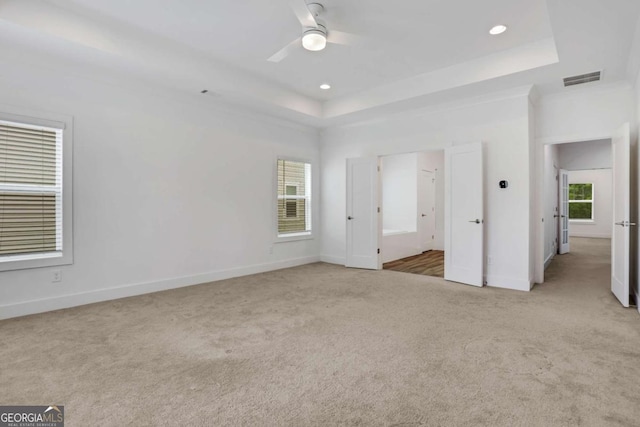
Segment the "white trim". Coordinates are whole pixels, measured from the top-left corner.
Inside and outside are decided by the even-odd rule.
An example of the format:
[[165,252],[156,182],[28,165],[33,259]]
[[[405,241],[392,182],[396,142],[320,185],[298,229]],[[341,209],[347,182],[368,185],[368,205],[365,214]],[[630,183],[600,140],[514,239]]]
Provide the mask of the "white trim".
[[611,234],[601,233],[591,233],[577,232],[571,233],[570,231],[570,237],[575,237],[594,238],[598,238],[611,239]]
[[0,319],[5,319],[67,308],[128,297],[212,282],[249,275],[314,263],[321,260],[317,255],[274,262],[216,271],[189,276],[179,277],[155,281],[132,284],[122,286],[48,298],[0,306]]
[[312,240],[316,237],[310,232],[299,232],[297,233],[279,234],[277,238],[273,243],[283,243],[293,241],[308,240]]
[[545,259],[544,264],[544,269],[546,270],[551,262],[554,258],[556,254],[557,253],[553,252]]
[[488,287],[493,287],[498,288],[515,290],[529,292],[532,287],[532,281],[530,280],[511,278],[503,276],[487,275],[486,278],[486,282]]
[[549,145],[563,144],[579,142],[583,142],[601,140],[611,139],[613,135],[609,134],[602,135],[582,134],[574,134],[570,135],[543,137],[539,137],[535,139],[536,144]]
[[346,265],[346,259],[343,257],[334,256],[330,255],[321,255],[320,257],[320,261],[326,263],[344,266]]

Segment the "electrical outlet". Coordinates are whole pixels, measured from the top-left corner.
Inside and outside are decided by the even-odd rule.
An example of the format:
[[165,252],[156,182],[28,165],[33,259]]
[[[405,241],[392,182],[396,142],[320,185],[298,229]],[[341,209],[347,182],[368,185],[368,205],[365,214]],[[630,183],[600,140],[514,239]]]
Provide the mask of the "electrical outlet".
[[57,283],[62,281],[62,277],[61,272],[60,270],[54,270],[52,276],[52,283]]

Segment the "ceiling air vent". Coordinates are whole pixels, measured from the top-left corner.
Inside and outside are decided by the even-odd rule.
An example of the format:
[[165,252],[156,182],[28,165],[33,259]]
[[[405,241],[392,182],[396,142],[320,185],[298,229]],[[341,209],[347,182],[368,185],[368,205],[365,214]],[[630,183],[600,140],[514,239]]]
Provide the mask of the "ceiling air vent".
[[567,87],[601,80],[601,71],[598,71],[590,73],[569,77],[563,79],[565,88]]

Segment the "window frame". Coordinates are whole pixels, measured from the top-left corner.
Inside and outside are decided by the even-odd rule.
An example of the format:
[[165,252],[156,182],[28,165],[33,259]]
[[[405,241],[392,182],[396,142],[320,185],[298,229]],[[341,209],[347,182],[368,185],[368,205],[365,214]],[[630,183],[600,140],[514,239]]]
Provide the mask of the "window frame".
[[571,185],[587,184],[591,185],[591,200],[568,200],[569,206],[569,213],[570,211],[570,205],[573,203],[591,203],[591,219],[573,219],[569,217],[569,222],[583,224],[590,224],[595,223],[595,186],[593,182],[569,182],[569,189]]
[[[311,240],[315,238],[315,229],[313,221],[314,217],[313,212],[313,207],[314,193],[313,189],[314,181],[313,177],[314,169],[314,164],[310,159],[287,156],[277,155],[274,160],[273,185],[272,197],[273,203],[273,215],[274,243],[278,243],[305,240]],[[279,198],[278,191],[278,161],[282,160],[309,164],[311,169],[309,178],[311,183],[309,190],[310,194],[308,197],[308,210],[310,218],[310,224],[311,230],[297,233],[280,234],[278,230],[279,223],[278,212],[278,202]],[[296,198],[307,199],[307,196],[296,196]],[[290,185],[285,182],[285,186]]]
[[8,255],[0,257],[0,272],[27,269],[59,266],[73,264],[73,122],[72,116],[39,111],[12,106],[0,105],[0,120],[31,126],[39,126],[58,129],[62,130],[62,253]]

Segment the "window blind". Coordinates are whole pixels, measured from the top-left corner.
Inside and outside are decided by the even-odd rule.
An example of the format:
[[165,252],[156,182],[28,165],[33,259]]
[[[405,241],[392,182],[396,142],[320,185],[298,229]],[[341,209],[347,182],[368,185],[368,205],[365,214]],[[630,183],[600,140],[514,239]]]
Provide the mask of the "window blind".
[[62,251],[62,130],[0,121],[0,256],[23,255]]

